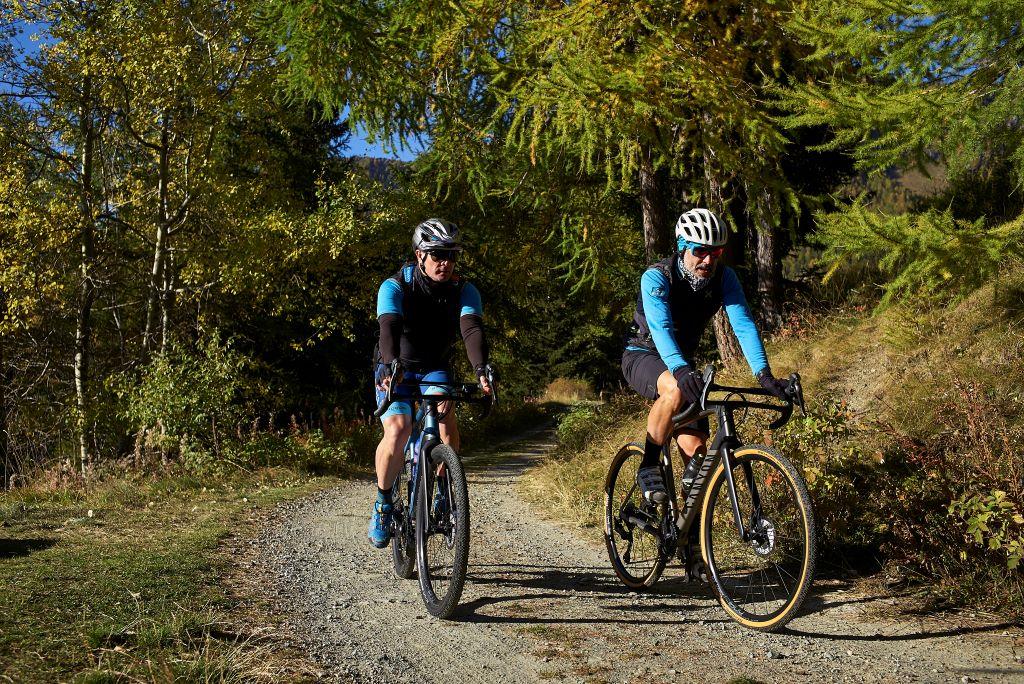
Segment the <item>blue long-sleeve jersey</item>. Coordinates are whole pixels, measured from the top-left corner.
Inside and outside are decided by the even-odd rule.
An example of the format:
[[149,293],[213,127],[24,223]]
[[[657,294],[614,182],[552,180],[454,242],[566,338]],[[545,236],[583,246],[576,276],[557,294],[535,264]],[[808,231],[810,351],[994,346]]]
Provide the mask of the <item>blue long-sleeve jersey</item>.
[[687,365],[695,366],[693,358],[699,340],[715,313],[724,307],[748,364],[755,375],[769,366],[764,346],[735,272],[730,267],[721,267],[706,287],[697,292],[681,274],[682,263],[677,255],[652,265],[643,275],[634,319],[636,331],[627,344],[627,350],[656,350],[671,372]]

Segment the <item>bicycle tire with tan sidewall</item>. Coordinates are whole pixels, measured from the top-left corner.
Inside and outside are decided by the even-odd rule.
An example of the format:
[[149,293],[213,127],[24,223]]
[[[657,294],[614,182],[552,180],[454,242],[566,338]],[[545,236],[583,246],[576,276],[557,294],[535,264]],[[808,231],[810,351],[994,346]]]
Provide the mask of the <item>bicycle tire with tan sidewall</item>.
[[724,467],[719,465],[712,476],[703,502],[701,528],[701,545],[702,555],[711,575],[711,582],[721,606],[732,619],[750,629],[768,632],[777,631],[797,615],[812,585],[815,573],[817,538],[813,508],[806,484],[794,465],[774,448],[762,445],[746,445],[732,453],[733,472],[747,459],[765,460],[771,463],[784,475],[802,515],[805,551],[797,587],[789,601],[778,611],[761,619],[743,613],[738,607],[732,604],[727,592],[723,590],[717,569],[713,567],[713,554],[708,552],[712,542],[713,506],[719,499],[719,491],[724,488],[728,491]]
[[[612,460],[606,478],[604,487],[605,495],[605,514],[604,527],[606,547],[610,561],[618,578],[629,588],[638,591],[647,589],[654,585],[661,576],[668,559],[659,553],[651,568],[642,575],[634,575],[623,561],[615,544],[614,518],[618,511],[612,508],[622,502],[615,500],[615,488],[618,481],[620,487],[619,494],[627,490],[620,488],[633,486],[635,479],[623,484],[619,479],[623,464],[631,458],[642,460],[644,453],[643,447],[636,443],[628,443],[621,448]],[[634,473],[630,478],[636,478]]]

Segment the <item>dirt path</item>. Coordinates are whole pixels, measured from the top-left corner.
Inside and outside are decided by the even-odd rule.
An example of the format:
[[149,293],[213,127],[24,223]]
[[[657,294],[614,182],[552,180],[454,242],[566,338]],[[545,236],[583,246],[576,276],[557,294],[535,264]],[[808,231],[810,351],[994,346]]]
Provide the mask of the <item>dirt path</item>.
[[269,590],[289,627],[306,645],[328,681],[391,682],[533,682],[541,679],[604,682],[725,682],[742,677],[764,682],[953,682],[1024,681],[1024,635],[1012,625],[968,626],[949,621],[913,622],[877,618],[886,603],[840,581],[823,582],[809,599],[805,615],[794,620],[784,634],[766,635],[746,630],[728,620],[707,588],[680,583],[678,570],[670,568],[653,592],[642,595],[626,592],[609,568],[599,530],[571,531],[541,520],[516,496],[515,481],[549,447],[543,434],[468,461],[472,525],[469,578],[456,621],[440,621],[426,616],[415,580],[401,581],[393,576],[390,552],[372,549],[365,538],[372,488],[370,482],[356,482],[283,507],[257,541]]

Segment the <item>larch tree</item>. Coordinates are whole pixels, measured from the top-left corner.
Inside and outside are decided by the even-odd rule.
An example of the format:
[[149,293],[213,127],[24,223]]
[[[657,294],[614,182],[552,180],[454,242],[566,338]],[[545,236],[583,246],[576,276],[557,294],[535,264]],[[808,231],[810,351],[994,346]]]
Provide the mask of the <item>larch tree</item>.
[[[735,225],[737,214],[747,219],[741,227],[755,235],[753,255],[762,320],[770,330],[780,322],[780,259],[776,236],[785,220],[799,214],[799,193],[782,172],[781,159],[791,141],[777,119],[769,86],[788,77],[802,48],[782,26],[788,3],[687,3],[681,6],[658,3],[611,2],[533,3],[510,56],[498,70],[494,88],[502,93],[498,117],[511,120],[508,143],[533,159],[543,155],[570,155],[584,172],[602,168],[609,183],[639,194],[648,260],[665,253],[672,231],[666,208],[669,181],[682,188],[688,203],[708,205]],[[723,358],[728,363],[739,356],[724,316],[717,317],[714,326]]]
[[1009,159],[1018,180],[1024,178],[1024,129],[1019,125],[1024,112],[1024,68],[1019,57],[1024,49],[1022,22],[1024,3],[1019,0],[984,0],[975,3],[956,0],[926,0],[922,2],[866,0],[846,2],[829,1],[808,5],[790,25],[817,49],[808,59],[832,65],[829,76],[797,83],[786,92],[790,126],[828,125],[838,133],[833,145],[850,145],[864,171],[914,163],[924,168],[939,156],[953,177],[970,174],[1000,158]]

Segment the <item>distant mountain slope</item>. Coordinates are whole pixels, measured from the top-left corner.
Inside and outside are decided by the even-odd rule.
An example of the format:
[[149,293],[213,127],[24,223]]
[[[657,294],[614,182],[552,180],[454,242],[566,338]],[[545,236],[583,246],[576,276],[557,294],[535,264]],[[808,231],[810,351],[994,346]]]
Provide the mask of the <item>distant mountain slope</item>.
[[407,166],[408,162],[396,159],[362,156],[353,156],[349,158],[355,166],[364,170],[370,178],[379,182],[385,185],[391,185],[394,181],[397,170]]

